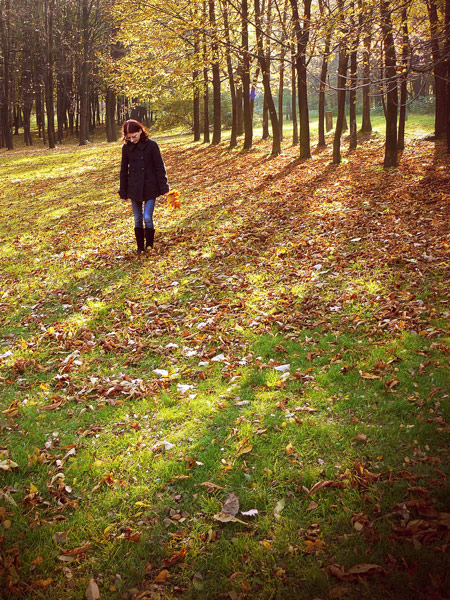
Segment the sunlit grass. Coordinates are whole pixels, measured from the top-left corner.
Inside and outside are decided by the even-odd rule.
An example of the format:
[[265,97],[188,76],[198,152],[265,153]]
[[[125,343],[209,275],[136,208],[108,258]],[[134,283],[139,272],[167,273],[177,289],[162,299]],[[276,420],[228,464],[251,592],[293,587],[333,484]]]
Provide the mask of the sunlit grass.
[[[430,572],[444,572],[444,558],[425,544],[413,550],[406,543],[390,544],[394,504],[411,500],[408,481],[396,473],[412,472],[415,485],[432,488],[436,511],[449,510],[440,472],[445,470],[445,396],[448,385],[448,361],[442,347],[449,339],[433,327],[446,317],[434,312],[445,292],[441,271],[424,271],[421,281],[402,279],[403,264],[372,261],[379,240],[362,235],[350,220],[357,210],[365,226],[364,206],[346,166],[326,177],[326,163],[303,164],[294,169],[296,150],[279,159],[292,168],[281,188],[260,185],[274,164],[266,159],[271,144],[261,145],[228,172],[228,152],[204,147],[185,158],[177,151],[191,148],[190,136],[172,142],[162,136],[169,169],[187,198],[179,212],[157,206],[158,242],[155,253],[138,260],[133,254],[132,213],[115,199],[120,143],[44,151],[11,154],[0,169],[2,185],[22,173],[28,188],[2,186],[1,261],[3,282],[0,292],[0,353],[13,352],[0,360],[2,445],[19,467],[2,473],[4,493],[13,497],[16,506],[1,496],[0,535],[7,550],[18,549],[20,580],[31,586],[24,593],[50,600],[83,597],[89,577],[97,579],[103,596],[113,599],[141,594],[167,566],[169,582],[152,590],[168,597],[214,598],[231,592],[257,598],[327,597],[335,584],[323,567],[332,562],[346,567],[370,561],[385,566],[387,552],[398,561],[425,561]],[[383,598],[383,584],[390,594],[425,584],[401,569],[381,582],[345,582],[355,597]],[[232,490],[239,497],[241,510],[257,510],[255,517],[236,516],[248,524],[218,522],[214,518]],[[373,543],[354,527],[352,517],[364,513],[380,537]],[[312,524],[319,525],[323,549],[305,553],[305,533]],[[86,542],[92,543],[86,555],[66,563],[59,559],[64,549],[81,547]],[[381,478],[358,488],[356,462]],[[327,487],[308,497],[308,489],[324,479],[346,483],[344,488]],[[409,323],[407,297],[423,301],[424,309]],[[396,214],[396,202],[377,199],[377,214]],[[200,183],[191,182],[196,159],[206,155]],[[169,566],[163,563],[185,547],[186,558]],[[35,215],[16,215],[27,203],[31,193]],[[54,534],[63,531],[68,543],[55,543]],[[376,188],[383,178],[370,170]],[[223,165],[211,175],[211,162]],[[364,433],[366,443],[354,439]]]

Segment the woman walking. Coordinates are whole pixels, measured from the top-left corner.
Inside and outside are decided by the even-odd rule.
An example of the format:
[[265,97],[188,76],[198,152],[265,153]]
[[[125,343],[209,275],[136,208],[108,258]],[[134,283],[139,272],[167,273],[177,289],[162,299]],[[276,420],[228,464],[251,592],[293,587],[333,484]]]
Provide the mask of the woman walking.
[[155,230],[153,222],[153,214],[156,198],[169,192],[169,188],[165,166],[157,143],[149,138],[146,128],[138,121],[130,119],[123,124],[122,129],[124,144],[122,148],[122,156],[120,174],[120,184],[119,195],[122,200],[131,200],[134,218],[137,252],[141,253],[149,247],[153,248]]

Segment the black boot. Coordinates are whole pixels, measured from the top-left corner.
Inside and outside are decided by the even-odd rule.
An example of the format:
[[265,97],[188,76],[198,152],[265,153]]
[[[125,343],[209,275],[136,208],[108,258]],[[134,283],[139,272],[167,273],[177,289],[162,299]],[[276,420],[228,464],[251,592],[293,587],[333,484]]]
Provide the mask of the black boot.
[[145,247],[146,249],[150,247],[153,248],[155,229],[153,228],[146,228],[145,231]]
[[135,227],[134,232],[135,230],[135,234],[137,245],[137,253],[141,253],[145,251],[144,244],[144,229],[142,228]]

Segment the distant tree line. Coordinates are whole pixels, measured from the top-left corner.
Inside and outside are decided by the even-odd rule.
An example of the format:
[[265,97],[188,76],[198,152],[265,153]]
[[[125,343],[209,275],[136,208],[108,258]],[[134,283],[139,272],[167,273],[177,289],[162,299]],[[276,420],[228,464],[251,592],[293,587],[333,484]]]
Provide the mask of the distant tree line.
[[26,143],[31,143],[31,114],[35,115],[40,137],[51,147],[68,135],[77,135],[81,145],[86,142],[104,113],[108,141],[115,140],[118,122],[147,106],[147,119],[153,119],[149,109],[160,111],[171,105],[185,123],[187,115],[196,141],[215,144],[222,142],[224,92],[231,99],[231,147],[236,146],[241,135],[245,149],[252,148],[257,93],[263,93],[262,138],[272,138],[272,154],[281,152],[286,91],[289,87],[289,115],[293,124],[292,140],[305,160],[311,156],[310,112],[312,101],[319,112],[319,146],[326,143],[325,114],[332,96],[338,108],[333,136],[333,163],[340,163],[342,133],[348,129],[351,149],[358,145],[357,112],[362,114],[361,132],[371,132],[371,106],[381,106],[386,120],[385,167],[396,166],[402,149],[408,105],[431,89],[435,103],[435,137],[446,138],[450,150],[450,0],[262,0],[145,0],[15,0],[0,0],[0,75],[2,86],[0,101],[0,145],[12,149],[14,132],[23,127]]

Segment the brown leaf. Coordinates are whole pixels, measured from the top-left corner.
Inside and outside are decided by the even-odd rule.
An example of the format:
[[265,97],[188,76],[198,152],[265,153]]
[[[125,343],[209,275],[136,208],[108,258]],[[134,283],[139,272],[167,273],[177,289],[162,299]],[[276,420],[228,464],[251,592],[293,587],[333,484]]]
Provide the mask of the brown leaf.
[[226,489],[225,488],[216,484],[206,481],[207,482],[203,482],[199,485],[206,487],[208,491],[222,490]]
[[36,580],[32,583],[38,587],[40,587],[44,588],[49,586],[53,582],[53,578],[49,578],[45,579],[40,579]]
[[346,596],[349,590],[349,588],[344,586],[339,585],[332,587],[328,595],[329,600],[334,600]]
[[376,573],[383,572],[383,568],[376,564],[362,563],[352,566],[348,571],[349,574],[356,574],[360,575]]
[[154,580],[155,583],[161,583],[166,582],[169,577],[170,577],[170,572],[166,569],[164,569],[158,573]]
[[320,482],[318,482],[308,491],[307,497],[311,495],[320,489],[326,487],[345,488],[346,486],[344,482],[332,481],[328,480],[324,480]]
[[212,517],[216,520],[222,522],[237,522],[245,525],[249,525],[248,524],[232,515],[227,513],[222,512],[220,512]]
[[188,548],[184,547],[178,552],[173,554],[170,558],[162,560],[165,567],[169,567],[176,563],[181,561],[184,560],[184,559],[186,555],[187,549]]
[[91,544],[92,543],[88,542],[87,543],[80,547],[72,549],[69,549],[64,551],[64,555],[73,556],[75,556],[86,553],[89,548],[90,548]]
[[225,501],[222,507],[222,512],[234,516],[239,512],[239,500],[235,493],[231,492]]
[[100,593],[97,584],[93,578],[91,578],[85,592],[85,596],[86,600],[98,600],[100,597]]

